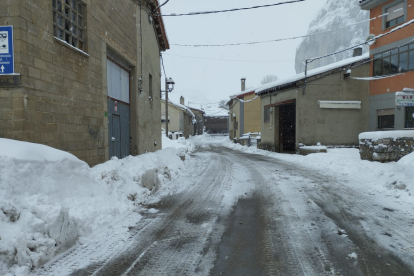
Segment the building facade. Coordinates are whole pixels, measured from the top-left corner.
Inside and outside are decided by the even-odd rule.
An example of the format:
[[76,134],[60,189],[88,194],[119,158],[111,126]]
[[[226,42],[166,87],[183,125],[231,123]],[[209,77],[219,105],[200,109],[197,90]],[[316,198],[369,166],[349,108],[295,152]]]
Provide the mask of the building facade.
[[[188,108],[183,105],[179,104],[175,104],[169,101],[168,106],[168,131],[173,134],[176,133],[188,139],[190,135],[194,135],[194,130],[195,116],[193,112]],[[165,100],[161,100],[161,128],[166,129],[166,125]]]
[[261,124],[261,110],[260,112],[261,104],[261,98],[254,99],[256,98],[255,90],[253,89],[245,90],[245,83],[246,79],[242,78],[241,80],[242,84],[242,92],[238,94],[231,96],[228,103],[229,107],[229,136],[232,141],[234,138],[238,139],[246,133],[260,133]]
[[205,132],[209,134],[217,134],[226,135],[229,133],[228,128],[228,116],[210,116],[206,115],[204,120]]
[[414,88],[414,24],[404,25],[414,19],[413,0],[360,0],[360,5],[363,10],[370,10],[370,18],[377,18],[370,21],[370,33],[376,36],[387,33],[395,28],[402,27],[398,30],[377,39],[370,47],[370,55],[375,60],[371,63],[370,76],[396,75],[392,77],[370,81],[370,115],[369,130],[373,131],[378,130],[391,130],[414,129],[414,106],[400,107],[396,108],[396,92],[403,91],[404,88]]
[[194,130],[192,135],[202,135],[204,132],[204,122],[205,112],[199,109],[189,107],[195,116],[196,123],[194,125]]
[[266,150],[290,153],[296,152],[301,144],[308,146],[316,145],[320,143],[327,146],[358,146],[358,135],[368,129],[369,96],[369,86],[367,81],[356,80],[351,78],[347,72],[352,67],[352,77],[369,77],[369,69],[368,56],[348,59],[331,65],[312,70],[308,72],[306,89],[303,88],[305,77],[304,73],[262,86],[256,90],[256,94],[261,96],[261,113],[263,114],[261,122],[261,141],[258,147]]
[[113,156],[124,157],[161,149],[160,124],[160,52],[170,48],[161,17],[148,15],[158,6],[157,0],[121,0],[117,1],[103,0],[16,0],[0,2],[0,26],[13,26],[15,65],[15,75],[0,75],[0,137],[39,143],[69,152],[91,165],[102,163]]

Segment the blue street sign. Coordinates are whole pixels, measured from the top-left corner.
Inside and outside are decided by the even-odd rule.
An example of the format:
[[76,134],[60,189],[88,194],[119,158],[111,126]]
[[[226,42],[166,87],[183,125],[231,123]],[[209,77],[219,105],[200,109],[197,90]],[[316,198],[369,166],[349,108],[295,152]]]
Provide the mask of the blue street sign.
[[13,74],[14,72],[14,63],[13,40],[13,27],[11,26],[0,26],[0,75],[9,74]]

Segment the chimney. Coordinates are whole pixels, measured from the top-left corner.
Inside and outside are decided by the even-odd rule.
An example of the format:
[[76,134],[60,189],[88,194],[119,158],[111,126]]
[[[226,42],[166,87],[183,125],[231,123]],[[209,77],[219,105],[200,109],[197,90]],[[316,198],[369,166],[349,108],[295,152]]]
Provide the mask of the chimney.
[[182,95],[180,98],[180,104],[182,105],[186,105],[184,104],[185,100],[184,102],[184,98]]
[[245,87],[246,78],[241,78],[241,91],[245,91],[245,89],[246,85]]
[[361,56],[362,54],[362,52],[363,48],[361,47],[357,47],[359,48],[354,48],[353,55],[353,57]]

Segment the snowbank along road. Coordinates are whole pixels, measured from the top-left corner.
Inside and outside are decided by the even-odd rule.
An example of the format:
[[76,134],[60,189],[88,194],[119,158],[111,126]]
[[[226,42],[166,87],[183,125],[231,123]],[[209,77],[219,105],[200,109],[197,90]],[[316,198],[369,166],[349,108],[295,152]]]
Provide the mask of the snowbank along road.
[[[126,214],[115,227],[104,231],[90,242],[79,246],[61,256],[37,271],[35,275],[103,275],[107,276],[122,275],[300,275],[385,275],[414,275],[414,231],[407,231],[414,223],[413,218],[401,212],[382,206],[372,198],[344,185],[349,179],[325,175],[295,164],[267,157],[234,151],[221,146],[210,145],[197,149],[191,157],[194,168],[185,178],[173,180],[191,184],[185,192],[163,198],[160,202],[139,208],[137,213]],[[131,226],[127,224],[135,215],[143,218]],[[122,232],[117,229],[127,225],[129,230]]]

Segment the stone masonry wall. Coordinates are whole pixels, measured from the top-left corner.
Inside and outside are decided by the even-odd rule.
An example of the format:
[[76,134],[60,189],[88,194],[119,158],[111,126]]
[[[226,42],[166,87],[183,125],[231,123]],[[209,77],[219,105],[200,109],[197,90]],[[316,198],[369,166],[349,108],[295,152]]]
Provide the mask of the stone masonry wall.
[[414,138],[410,137],[411,138],[396,138],[398,139],[388,138],[375,140],[367,139],[360,139],[360,155],[362,160],[385,162],[397,161],[406,155],[414,151]]
[[[108,141],[107,118],[104,114],[107,110],[106,69],[106,50],[108,46],[132,67],[139,68],[139,45],[137,18],[139,14],[137,4],[130,0],[82,0],[86,5],[86,46],[85,53],[73,49],[53,36],[53,9],[51,0],[5,0],[0,2],[0,25],[10,25],[14,26],[15,72],[21,74],[21,88],[0,88],[0,137],[40,143],[69,152],[91,165],[101,163],[108,159]],[[150,36],[144,44],[144,62],[150,65],[144,65],[144,91],[138,98],[134,84],[140,73],[135,68],[131,72],[131,108],[132,122],[136,128],[131,127],[132,147],[136,148],[138,143],[146,147],[131,151],[132,155],[157,149],[154,145],[161,145],[160,134],[160,119],[158,104],[154,110],[148,99],[148,74],[152,74],[154,81],[153,90],[154,100],[159,102],[159,48],[153,28],[148,22],[148,15],[143,10],[144,35]]]

